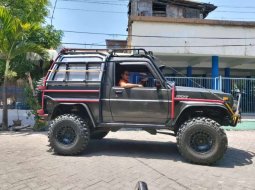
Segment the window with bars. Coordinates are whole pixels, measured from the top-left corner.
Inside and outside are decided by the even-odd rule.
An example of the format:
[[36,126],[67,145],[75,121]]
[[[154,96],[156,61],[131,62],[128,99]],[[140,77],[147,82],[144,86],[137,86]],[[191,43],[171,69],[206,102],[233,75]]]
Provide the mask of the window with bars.
[[53,70],[51,70],[51,81],[61,81],[72,82],[101,81],[104,63],[100,62],[82,63],[69,62],[71,63],[58,62],[60,63],[57,63]]
[[166,6],[165,4],[157,3],[153,3],[152,7],[153,15],[154,16],[162,17],[166,17]]

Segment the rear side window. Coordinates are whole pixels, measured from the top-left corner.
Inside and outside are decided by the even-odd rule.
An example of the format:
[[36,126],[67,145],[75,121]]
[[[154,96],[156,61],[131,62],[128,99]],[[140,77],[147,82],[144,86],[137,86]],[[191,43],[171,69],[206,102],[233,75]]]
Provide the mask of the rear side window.
[[52,75],[50,76],[52,76],[51,80],[54,81],[64,81],[69,82],[67,81],[73,82],[78,81],[76,82],[87,81],[101,81],[102,74],[103,70],[104,63],[100,62],[84,63],[78,63],[70,62],[72,63],[67,63],[59,62],[56,67],[51,71]]
[[54,77],[55,82],[56,81],[64,81],[65,77],[65,72],[64,71],[66,70],[66,66],[64,65],[59,65],[58,70],[57,69]]
[[88,71],[86,77],[87,77],[86,80],[91,81],[97,81],[101,80],[101,65],[95,64],[88,64]]
[[68,67],[67,73],[67,77],[68,81],[83,81],[85,80],[86,70],[84,66],[85,65],[79,64],[70,64]]

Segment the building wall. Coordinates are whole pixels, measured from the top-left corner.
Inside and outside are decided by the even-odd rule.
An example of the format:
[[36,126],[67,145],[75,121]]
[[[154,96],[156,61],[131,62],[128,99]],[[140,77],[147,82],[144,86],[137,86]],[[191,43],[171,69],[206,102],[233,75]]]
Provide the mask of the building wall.
[[127,41],[125,40],[116,40],[106,39],[106,45],[107,49],[123,49],[127,48]]
[[[155,17],[151,17],[151,19],[147,17],[145,22],[143,18],[134,19],[130,25],[132,29],[132,35],[155,36],[184,37],[188,38],[161,38],[133,37],[130,43],[132,47],[143,46],[147,49],[157,53],[168,54],[183,54],[190,55],[188,54],[209,55],[229,56],[250,57],[255,57],[255,39],[224,39],[225,38],[250,38],[254,37],[255,31],[255,24],[246,26],[245,24],[236,25],[226,24],[214,24],[203,20],[204,23],[180,22],[174,22],[174,19],[169,22],[169,18],[162,21],[156,20]],[[207,38],[214,37],[219,37],[223,39],[200,39],[199,37]],[[211,47],[191,47],[193,46],[213,46]],[[163,47],[148,47],[150,46],[165,46]],[[169,46],[182,46],[180,47],[167,47]],[[248,45],[246,46],[237,46],[235,45]],[[194,39],[189,37],[198,37]],[[232,46],[224,46],[226,45],[234,45]]]

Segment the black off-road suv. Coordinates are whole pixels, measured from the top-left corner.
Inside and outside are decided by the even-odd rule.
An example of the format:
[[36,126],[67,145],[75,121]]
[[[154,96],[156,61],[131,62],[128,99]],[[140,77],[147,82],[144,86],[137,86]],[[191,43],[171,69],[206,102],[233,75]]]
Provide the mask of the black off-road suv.
[[[217,91],[212,91],[208,89],[175,86],[174,82],[167,81],[162,72],[164,68],[157,65],[152,53],[141,49],[114,50],[110,52],[106,50],[71,49],[64,49],[52,65],[48,73],[42,86],[37,87],[41,93],[42,110],[38,110],[38,114],[49,121],[49,139],[50,145],[56,153],[63,155],[75,155],[80,153],[86,149],[89,143],[90,139],[101,139],[107,135],[109,131],[116,131],[122,128],[137,128],[142,129],[152,134],[160,133],[161,130],[169,130],[169,134],[173,135],[177,137],[177,145],[180,153],[188,160],[194,163],[201,164],[211,164],[222,158],[227,148],[228,141],[225,133],[221,126],[236,126],[240,116],[239,112],[240,96],[238,101],[234,101],[232,95]],[[125,89],[118,86],[122,71],[128,71],[130,74],[129,78],[131,83],[138,83],[145,77],[148,79],[142,88],[135,88]]]

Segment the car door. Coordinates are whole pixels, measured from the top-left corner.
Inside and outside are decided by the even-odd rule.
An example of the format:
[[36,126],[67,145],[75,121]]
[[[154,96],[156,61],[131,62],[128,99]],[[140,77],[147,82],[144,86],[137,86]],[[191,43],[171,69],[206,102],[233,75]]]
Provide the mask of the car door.
[[[154,85],[150,87],[138,88],[125,89],[118,86],[112,86],[110,94],[110,104],[113,121],[116,122],[133,123],[150,124],[164,124],[168,118],[169,108],[169,90],[163,87],[163,84],[160,88],[154,87]],[[151,72],[152,68],[147,63],[143,63]],[[157,79],[157,75],[154,73],[151,74]],[[139,67],[141,64],[139,62]]]

